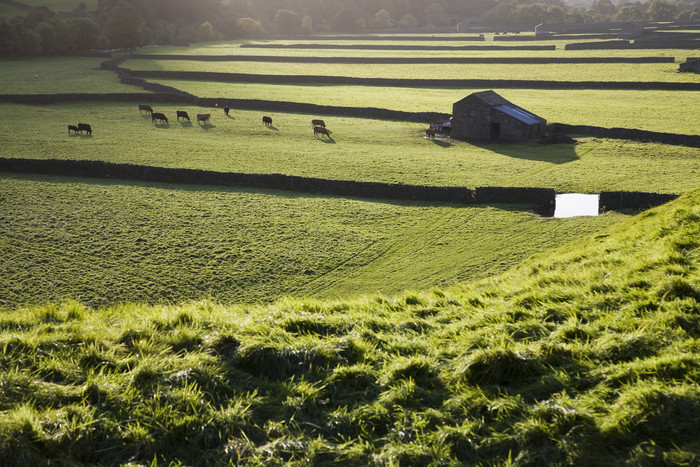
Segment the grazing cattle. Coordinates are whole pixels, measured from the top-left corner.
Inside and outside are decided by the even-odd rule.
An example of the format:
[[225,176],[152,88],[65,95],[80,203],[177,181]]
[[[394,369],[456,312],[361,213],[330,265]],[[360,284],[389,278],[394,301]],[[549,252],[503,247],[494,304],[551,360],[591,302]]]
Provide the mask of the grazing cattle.
[[434,139],[437,131],[437,130],[432,128],[426,130],[426,137],[429,138]]
[[314,129],[314,136],[316,136],[319,134],[328,136],[330,139],[330,135],[329,132],[326,128],[318,126],[315,126]]
[[197,122],[208,122],[210,117],[210,114],[197,114]]
[[68,125],[68,134],[70,134],[71,130],[76,134],[78,133],[79,129],[77,126],[73,125]]
[[262,122],[267,126],[271,126],[272,125],[272,121],[271,117],[267,116],[263,116],[262,118]]
[[181,118],[185,119],[188,121],[190,121],[190,119],[187,112],[178,110],[177,113],[177,118],[178,120]]
[[82,131],[84,131],[88,134],[91,135],[92,130],[90,125],[88,124],[82,123],[78,123],[78,132],[79,130],[82,134]]
[[315,119],[313,120],[312,121],[312,125],[315,126],[319,126],[325,128],[326,126],[324,121],[319,119]]
[[152,106],[144,104],[140,104],[139,106],[139,110],[142,114],[143,111],[145,111],[152,114],[153,112]]
[[227,106],[225,106],[224,109],[225,115],[228,116],[229,114],[230,108]]
[[168,120],[166,116],[162,113],[152,113],[152,122],[155,123],[157,119],[158,121],[159,119],[160,123],[168,123]]

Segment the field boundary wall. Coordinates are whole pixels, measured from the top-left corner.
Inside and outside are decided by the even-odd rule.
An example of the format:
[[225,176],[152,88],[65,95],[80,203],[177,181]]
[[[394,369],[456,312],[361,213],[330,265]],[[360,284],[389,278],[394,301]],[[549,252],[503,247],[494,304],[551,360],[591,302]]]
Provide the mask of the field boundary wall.
[[696,91],[700,90],[700,83],[660,82],[595,81],[554,81],[490,79],[403,79],[381,78],[364,78],[341,76],[303,75],[272,75],[236,73],[143,70],[135,71],[120,67],[117,72],[127,77],[165,79],[214,81],[219,82],[273,84],[319,84],[388,87],[426,87],[449,88],[489,88],[538,89],[597,89],[620,90],[679,90]]
[[680,145],[692,147],[700,147],[700,135],[691,135],[648,131],[635,129],[619,128],[609,128],[593,126],[579,125],[571,125],[559,123],[552,123],[547,125],[549,131],[555,133],[563,133],[571,135],[591,136],[592,137],[618,139],[624,139],[636,141],[661,143],[663,144]]
[[314,49],[337,50],[349,49],[352,50],[410,50],[433,51],[442,51],[477,50],[482,51],[497,50],[501,51],[516,50],[528,50],[532,51],[551,50],[556,50],[556,45],[510,45],[506,46],[496,45],[439,46],[403,45],[353,44],[337,44],[333,45],[329,44],[241,44],[240,48],[282,49]]
[[679,195],[644,192],[605,191],[600,193],[599,198],[599,210],[602,212],[611,210],[628,209],[637,209],[639,208],[646,209],[664,204],[678,198]]
[[[539,214],[550,217],[554,214],[556,194],[554,189],[530,187],[478,187],[473,190],[466,187],[414,185],[327,179],[279,174],[264,174],[208,171],[195,169],[173,168],[112,163],[102,161],[12,158],[0,158],[0,172],[8,172],[137,181],[146,182],[238,187],[281,190],[326,195],[364,198],[487,205],[500,204],[535,206]],[[599,199],[599,211],[625,209],[645,209],[663,204],[679,197],[673,194],[616,191],[618,192],[601,192]]]
[[179,55],[157,54],[134,54],[128,58],[134,59],[221,62],[229,61],[236,62],[243,61],[293,63],[326,63],[349,64],[572,64],[649,63],[675,63],[675,57],[652,57],[327,57],[293,56],[236,55]]

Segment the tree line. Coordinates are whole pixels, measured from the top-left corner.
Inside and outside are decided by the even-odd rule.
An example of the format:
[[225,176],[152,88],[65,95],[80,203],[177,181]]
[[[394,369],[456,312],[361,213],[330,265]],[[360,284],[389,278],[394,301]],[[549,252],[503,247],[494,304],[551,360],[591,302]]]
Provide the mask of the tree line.
[[148,44],[182,44],[227,39],[270,37],[334,32],[341,33],[371,30],[405,30],[433,25],[437,28],[451,26],[463,21],[472,21],[481,25],[516,25],[533,26],[540,23],[579,23],[589,20],[597,22],[618,21],[661,21],[673,19],[700,19],[700,0],[651,0],[613,4],[611,0],[597,0],[588,8],[571,7],[558,0],[531,1],[525,0],[354,0],[351,7],[345,0],[98,0],[96,8],[90,11],[82,0],[73,11],[58,13],[44,6],[29,9],[26,15],[0,20],[0,57],[67,54],[98,49],[132,49]]

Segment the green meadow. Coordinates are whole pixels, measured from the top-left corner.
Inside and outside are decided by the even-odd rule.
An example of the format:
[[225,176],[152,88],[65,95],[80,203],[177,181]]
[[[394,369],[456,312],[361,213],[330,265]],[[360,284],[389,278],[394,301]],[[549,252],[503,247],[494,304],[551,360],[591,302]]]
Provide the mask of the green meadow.
[[3,227],[0,244],[3,260],[0,307],[13,308],[73,298],[93,307],[123,302],[169,303],[208,298],[226,302],[268,302],[286,295],[326,297],[354,296],[369,291],[393,295],[407,288],[441,286],[463,280],[486,277],[503,271],[536,252],[541,252],[620,221],[624,216],[613,212],[596,218],[544,219],[520,206],[472,206],[336,198],[275,191],[72,179],[4,174],[0,179],[0,201],[3,207]]
[[[644,130],[686,134],[700,134],[700,128],[696,123],[700,115],[689,103],[696,99],[696,91],[637,91],[592,89],[588,90],[561,90],[505,89],[493,88],[501,95],[551,122],[608,127],[635,128]],[[261,99],[277,101],[290,101],[322,105],[387,108],[392,110],[451,113],[453,103],[480,89],[440,88],[417,88],[321,85],[274,85],[247,83],[230,83],[161,79],[153,81],[202,97],[218,98]]]
[[[35,105],[0,103],[0,157],[93,160],[165,167],[443,186],[518,186],[554,188],[558,193],[621,190],[680,194],[681,198],[652,210],[611,212],[596,217],[542,218],[525,205],[466,205],[338,197],[270,190],[8,173],[0,174],[0,464],[18,465],[697,465],[700,461],[697,433],[700,416],[700,268],[700,149],[673,145],[582,137],[575,144],[477,143],[423,137],[429,123],[233,109],[227,117],[222,109],[149,102],[149,93],[120,83],[113,72],[99,70],[99,58],[2,60],[0,74],[4,94],[143,92],[142,101],[170,118],[167,124],[154,124],[135,102],[75,102]],[[507,99],[553,122],[698,134],[696,96],[691,92],[495,89]],[[449,114],[454,102],[477,90],[232,84],[161,79],[163,83],[202,97],[258,99]],[[460,52],[269,49],[239,48],[240,42],[144,49],[156,53],[345,56],[453,56]],[[401,67],[307,66],[261,63],[246,65],[246,72],[399,76]],[[470,56],[685,56],[688,50],[566,51],[559,40],[555,51],[469,51]],[[212,70],[237,64],[128,60],[127,66]],[[537,80],[556,68],[497,65],[493,73]],[[665,73],[673,64],[621,68],[633,81]],[[609,69],[597,64],[590,67],[555,67],[571,79]],[[439,75],[439,68],[404,64],[405,78]],[[313,137],[312,118],[325,119],[331,138]],[[92,136],[68,134],[67,124],[91,123]],[[469,67],[459,71],[490,77],[486,66]],[[193,122],[177,121],[175,110],[188,111]],[[196,113],[212,113],[209,124],[197,124]],[[272,127],[262,125],[262,114],[273,117]]]
[[700,455],[696,432],[700,415],[699,285],[700,191],[694,190],[680,199],[526,261],[516,269],[487,280],[388,297],[372,294],[353,300],[285,299],[268,306],[224,306],[208,301],[152,307],[141,304],[125,304],[93,310],[75,302],[27,308],[0,315],[0,379],[3,389],[0,416],[0,455],[9,465],[65,464],[284,465],[695,465]]
[[562,81],[624,81],[697,83],[698,79],[693,73],[676,73],[679,64],[673,63],[543,64],[381,64],[284,63],[231,61],[227,62],[221,61],[209,62],[190,60],[162,60],[130,59],[120,65],[133,70],[175,71],[277,75],[339,76],[361,78],[404,79],[472,79]]
[[87,57],[45,57],[28,59],[6,59],[0,60],[0,94],[45,94],[68,93],[95,93],[146,92],[137,87],[121,84],[116,74],[112,71],[100,69],[100,63],[106,60],[105,58]]

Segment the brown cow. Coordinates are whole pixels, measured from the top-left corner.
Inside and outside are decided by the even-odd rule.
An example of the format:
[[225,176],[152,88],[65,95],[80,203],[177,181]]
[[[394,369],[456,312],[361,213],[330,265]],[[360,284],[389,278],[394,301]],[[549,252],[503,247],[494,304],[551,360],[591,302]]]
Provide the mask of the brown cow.
[[209,121],[210,115],[211,114],[197,114],[197,122],[203,122],[205,123]]
[[314,136],[316,136],[319,134],[328,136],[330,139],[330,135],[329,132],[326,128],[318,126],[315,126],[314,129]]
[[434,140],[437,130],[432,128],[427,130],[426,131],[426,137]]
[[325,128],[326,126],[324,121],[319,119],[315,119],[313,120],[312,121],[312,125],[315,126],[319,126]]
[[145,111],[152,114],[153,112],[152,106],[144,104],[140,104],[139,107],[139,111],[141,112]]

